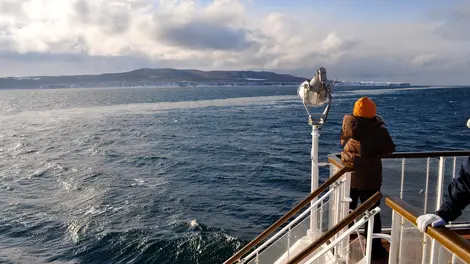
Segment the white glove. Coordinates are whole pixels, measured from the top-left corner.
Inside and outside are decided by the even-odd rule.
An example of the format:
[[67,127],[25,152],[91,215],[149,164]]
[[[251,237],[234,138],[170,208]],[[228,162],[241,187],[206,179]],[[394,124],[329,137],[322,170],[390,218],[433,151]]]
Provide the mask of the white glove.
[[430,225],[431,225],[434,227],[444,226],[446,223],[440,216],[433,214],[426,214],[418,217],[416,223],[417,221],[418,229],[422,232],[426,232],[427,227]]

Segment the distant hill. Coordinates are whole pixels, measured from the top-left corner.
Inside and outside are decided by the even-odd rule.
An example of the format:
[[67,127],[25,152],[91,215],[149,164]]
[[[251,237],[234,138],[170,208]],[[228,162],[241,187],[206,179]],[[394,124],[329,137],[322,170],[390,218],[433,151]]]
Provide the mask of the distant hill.
[[87,87],[126,87],[149,86],[194,86],[207,85],[230,86],[263,85],[281,85],[298,84],[306,79],[290,75],[264,71],[211,71],[189,70],[165,69],[149,69],[145,68],[123,73],[111,73],[96,75],[53,76],[14,77],[0,78],[0,89],[13,88],[64,88]]

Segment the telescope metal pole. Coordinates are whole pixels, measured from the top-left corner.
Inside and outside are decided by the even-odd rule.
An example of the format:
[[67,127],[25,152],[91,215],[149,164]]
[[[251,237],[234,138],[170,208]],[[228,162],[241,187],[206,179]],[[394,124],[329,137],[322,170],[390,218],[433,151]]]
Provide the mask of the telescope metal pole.
[[[318,146],[320,134],[320,130],[318,126],[312,122],[311,118],[309,116],[309,122],[312,127],[312,138],[311,161],[311,190],[312,194],[318,187],[319,179],[318,154]],[[310,232],[311,239],[315,239],[319,233],[317,228],[318,224],[317,217],[318,215],[316,206],[311,208],[310,223]],[[318,198],[312,199],[311,206],[316,202]]]

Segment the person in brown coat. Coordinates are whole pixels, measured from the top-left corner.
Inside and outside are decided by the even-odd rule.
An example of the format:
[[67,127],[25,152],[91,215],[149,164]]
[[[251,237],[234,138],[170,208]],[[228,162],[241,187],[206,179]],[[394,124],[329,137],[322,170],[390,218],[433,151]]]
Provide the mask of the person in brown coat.
[[[340,139],[340,143],[344,147],[340,157],[346,166],[354,167],[354,171],[351,175],[351,185],[350,196],[352,200],[350,204],[350,209],[353,210],[357,207],[358,201],[364,202],[374,194],[381,189],[382,181],[382,157],[395,151],[395,145],[388,131],[382,118],[376,114],[376,106],[374,102],[367,97],[362,97],[355,102],[352,115],[345,115],[343,121]],[[372,246],[372,258],[380,258],[386,254],[386,250],[383,247],[379,239],[374,239]],[[381,223],[380,214],[376,214],[374,220],[373,233],[381,233]],[[375,206],[381,205],[379,201]]]

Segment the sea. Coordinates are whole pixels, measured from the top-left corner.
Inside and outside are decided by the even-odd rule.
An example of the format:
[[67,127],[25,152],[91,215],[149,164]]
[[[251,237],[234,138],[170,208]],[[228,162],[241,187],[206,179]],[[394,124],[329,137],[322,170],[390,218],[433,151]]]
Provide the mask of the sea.
[[[256,236],[310,193],[310,172],[311,128],[308,124],[308,115],[296,94],[297,86],[275,87],[116,88],[90,89],[38,89],[0,90],[0,263],[221,263]],[[470,129],[465,126],[470,114],[470,87],[372,88],[334,89],[330,114],[321,132],[319,147],[320,161],[326,163],[328,154],[340,152],[339,135],[343,116],[352,112],[354,101],[366,95],[375,101],[399,152],[469,150]],[[426,159],[406,163],[408,171],[403,198],[416,202],[423,197],[426,174]],[[382,189],[384,196],[400,196],[401,160],[384,161],[384,183]],[[390,211],[382,200],[384,226],[389,225]],[[321,167],[321,182],[329,176],[329,169]],[[452,168],[453,159],[447,159],[446,171]],[[435,189],[435,176],[431,176],[430,187]],[[446,184],[453,177],[449,171],[446,175]],[[318,114],[323,108],[313,108],[312,112]],[[460,157],[455,164],[459,169]]]

